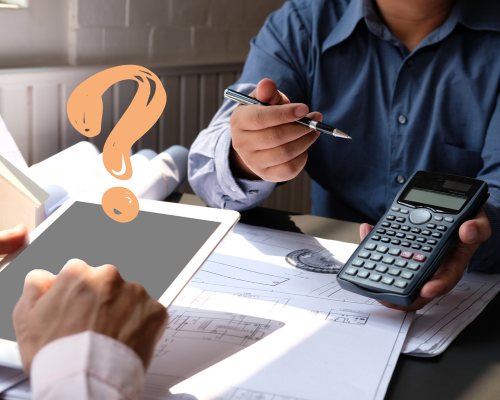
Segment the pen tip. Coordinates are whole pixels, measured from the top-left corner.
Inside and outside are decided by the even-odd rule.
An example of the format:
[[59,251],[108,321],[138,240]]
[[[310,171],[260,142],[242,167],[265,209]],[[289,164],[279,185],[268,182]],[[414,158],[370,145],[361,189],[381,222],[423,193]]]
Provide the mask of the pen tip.
[[351,140],[353,138],[350,136],[346,133],[338,129],[335,129],[334,131],[334,135],[338,137]]

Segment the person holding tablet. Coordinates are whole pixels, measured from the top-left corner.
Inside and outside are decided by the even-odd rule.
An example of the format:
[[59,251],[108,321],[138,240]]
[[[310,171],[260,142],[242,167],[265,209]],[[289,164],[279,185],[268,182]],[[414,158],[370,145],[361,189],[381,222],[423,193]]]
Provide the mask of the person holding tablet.
[[[434,277],[422,288],[421,297],[407,309],[416,309],[453,288],[466,270],[499,272],[500,260],[500,137],[500,58],[496,55],[500,42],[500,7],[498,2],[463,0],[290,0],[270,16],[254,39],[241,76],[231,89],[247,94],[268,105],[238,105],[231,101],[225,101],[208,127],[200,133],[191,147],[188,159],[188,177],[193,191],[210,206],[238,210],[249,209],[263,202],[279,183],[291,180],[305,169],[311,178],[312,214],[356,222],[373,223],[379,220],[410,176],[418,169],[467,176],[484,180],[489,186],[490,196],[481,214],[461,225],[459,244]],[[295,123],[304,116],[336,127],[351,136],[352,140],[338,139]],[[371,228],[367,225],[362,225],[362,236]]]
[[[35,400],[60,398],[83,399],[107,399],[138,398],[142,390],[145,370],[149,364],[156,343],[162,332],[168,316],[165,308],[148,294],[141,285],[124,281],[115,267],[110,265],[93,268],[81,260],[69,260],[57,276],[43,270],[32,270],[26,277],[23,292],[13,312],[13,323],[24,369],[30,374],[32,394]],[[0,254],[12,253],[26,242],[26,229],[20,226],[10,230],[0,231]]]

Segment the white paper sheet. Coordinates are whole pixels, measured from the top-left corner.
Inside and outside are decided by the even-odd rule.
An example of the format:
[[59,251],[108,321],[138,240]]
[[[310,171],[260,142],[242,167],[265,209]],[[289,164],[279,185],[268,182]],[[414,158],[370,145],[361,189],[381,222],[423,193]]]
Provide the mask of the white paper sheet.
[[467,273],[450,293],[433,301],[417,312],[404,346],[403,353],[424,357],[431,357],[443,353],[460,332],[477,317],[484,308],[497,294],[500,290],[500,274],[493,274]]
[[17,167],[24,170],[28,167],[25,160],[20,151],[8,129],[0,115],[0,154]]
[[163,340],[163,344],[168,350],[157,353],[148,372],[144,399],[167,398],[170,386],[183,379],[188,378],[170,389],[172,393],[192,396],[197,399],[320,399],[331,398],[354,399],[383,399],[411,320],[405,313],[385,308],[374,301],[342,290],[336,283],[335,275],[315,273],[297,269],[286,262],[284,257],[291,251],[305,248],[315,251],[329,251],[337,260],[345,261],[356,245],[318,239],[307,236],[240,225],[221,244],[177,300],[175,306],[187,307],[207,316],[228,313],[243,324],[247,322],[257,329],[253,317],[265,323],[258,326],[266,332],[260,340],[242,343],[243,331],[234,337],[239,340],[240,349],[233,343],[225,346],[224,360],[213,356],[210,361],[213,365],[193,375],[199,368],[207,366],[208,360],[200,350],[220,345],[224,337],[206,337],[199,335],[183,338],[183,342]]

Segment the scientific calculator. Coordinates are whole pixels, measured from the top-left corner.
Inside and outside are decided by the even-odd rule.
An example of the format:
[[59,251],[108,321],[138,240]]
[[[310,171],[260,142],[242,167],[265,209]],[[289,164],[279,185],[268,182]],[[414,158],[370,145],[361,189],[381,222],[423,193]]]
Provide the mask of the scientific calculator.
[[458,229],[463,222],[474,217],[479,211],[489,195],[487,185],[483,181],[466,177],[433,172],[417,171],[398,194],[386,213],[362,242],[342,268],[337,277],[338,282],[342,288],[365,296],[399,305],[410,305],[418,296],[421,288],[433,275],[450,249],[458,240]]

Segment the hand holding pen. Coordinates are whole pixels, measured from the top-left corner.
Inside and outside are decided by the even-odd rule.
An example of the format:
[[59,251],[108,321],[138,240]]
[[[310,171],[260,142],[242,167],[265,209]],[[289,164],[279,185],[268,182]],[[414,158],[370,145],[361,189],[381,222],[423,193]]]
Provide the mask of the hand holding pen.
[[[291,104],[285,95],[279,91],[273,81],[266,79],[260,81],[255,90],[249,97],[271,106],[252,105],[237,107],[231,115],[231,125],[232,147],[230,155],[231,166],[235,175],[246,179],[261,179],[272,182],[281,182],[291,180],[300,173],[306,164],[308,148],[313,144],[320,134],[317,130],[317,123],[321,122],[323,116],[317,112],[310,112],[305,104],[297,103]],[[309,122],[303,124],[297,121],[313,121],[313,128]]]

